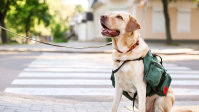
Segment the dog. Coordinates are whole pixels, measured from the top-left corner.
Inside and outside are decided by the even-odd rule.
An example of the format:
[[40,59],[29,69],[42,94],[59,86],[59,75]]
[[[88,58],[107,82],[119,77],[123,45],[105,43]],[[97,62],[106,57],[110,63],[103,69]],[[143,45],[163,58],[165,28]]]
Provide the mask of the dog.
[[[132,60],[137,59],[141,57],[144,58],[147,54],[149,49],[147,44],[145,42],[140,36],[137,30],[140,29],[140,25],[136,19],[133,16],[126,12],[116,11],[117,12],[113,12],[108,15],[102,15],[100,19],[102,30],[101,34],[108,37],[112,38],[112,45],[115,50],[113,51],[112,56],[113,62],[114,60],[113,66],[113,70],[117,69],[125,60]],[[166,97],[162,97],[157,95],[156,94],[150,97],[146,97],[146,89],[147,83],[144,77],[144,67],[143,60],[139,60],[137,61],[130,61],[126,63],[121,67],[119,71],[114,74],[115,78],[115,93],[112,106],[111,112],[117,112],[117,109],[121,99],[123,91],[127,91],[129,95],[133,98],[135,93],[137,92],[137,94],[135,102],[135,106],[138,108],[138,112],[171,112],[171,108],[173,107],[175,100],[175,98],[171,87],[170,86]],[[193,111],[185,110],[177,110],[174,112],[191,112]],[[131,49],[135,44],[138,40],[139,41],[139,45],[138,45],[132,49]]]

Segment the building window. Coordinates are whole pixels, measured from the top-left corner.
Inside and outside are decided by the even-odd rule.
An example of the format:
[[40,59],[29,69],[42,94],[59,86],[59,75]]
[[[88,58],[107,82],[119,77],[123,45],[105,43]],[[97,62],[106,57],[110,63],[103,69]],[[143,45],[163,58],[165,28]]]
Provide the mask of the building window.
[[177,32],[180,33],[189,33],[190,31],[190,21],[191,9],[180,8],[178,9],[177,24]]
[[[161,8],[153,8],[152,23],[152,29],[154,33],[164,33],[165,31],[165,20],[163,12],[163,9]],[[146,17],[145,19],[147,19]]]

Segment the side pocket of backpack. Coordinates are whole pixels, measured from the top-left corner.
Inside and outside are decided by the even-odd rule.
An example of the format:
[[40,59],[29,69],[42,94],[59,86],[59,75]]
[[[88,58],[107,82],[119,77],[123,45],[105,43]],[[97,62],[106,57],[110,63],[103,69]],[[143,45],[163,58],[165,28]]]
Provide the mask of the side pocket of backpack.
[[164,95],[165,96],[166,96],[170,86],[172,80],[171,76],[167,73],[166,74],[165,79],[161,87],[161,91]]
[[151,88],[156,88],[154,87],[158,86],[159,83],[162,75],[165,71],[164,68],[155,61],[152,61],[150,67],[149,72],[147,76],[146,78],[145,76],[146,81],[153,87]]

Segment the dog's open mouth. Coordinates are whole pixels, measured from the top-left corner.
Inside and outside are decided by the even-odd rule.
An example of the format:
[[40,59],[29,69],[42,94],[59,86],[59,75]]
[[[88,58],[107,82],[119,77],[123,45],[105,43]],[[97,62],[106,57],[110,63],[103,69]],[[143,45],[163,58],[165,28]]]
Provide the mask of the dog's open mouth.
[[108,28],[101,22],[102,28],[103,26],[101,34],[108,37],[114,37],[119,35],[120,33],[120,31],[116,30],[112,30]]

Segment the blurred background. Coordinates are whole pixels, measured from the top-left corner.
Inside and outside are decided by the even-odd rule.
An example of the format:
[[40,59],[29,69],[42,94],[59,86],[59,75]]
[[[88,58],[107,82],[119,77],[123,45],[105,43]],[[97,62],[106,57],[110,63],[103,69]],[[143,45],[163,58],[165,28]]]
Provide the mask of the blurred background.
[[[158,41],[167,42],[167,44],[178,44],[174,42],[199,42],[198,31],[199,27],[199,23],[198,21],[199,17],[198,2],[197,0],[170,0],[166,1],[166,3],[161,0],[33,0],[29,1],[25,0],[2,0],[0,6],[0,16],[1,26],[5,27],[13,31],[26,36],[38,39],[42,41],[55,42],[67,42],[68,40],[89,41],[112,41],[109,39],[104,38],[101,34],[101,25],[99,21],[101,14],[108,14],[113,11],[124,11],[129,13],[133,15],[138,21],[141,25],[141,29],[139,32],[145,40],[150,41]],[[11,33],[1,30],[1,36],[0,43],[30,43],[30,41],[26,40],[21,37],[17,37]]]
[[[77,15],[86,11],[88,7],[88,1],[86,0],[53,0],[1,0],[0,3],[0,14],[1,26],[5,27],[11,30],[20,34],[40,40],[46,42],[67,42],[70,37],[74,35],[74,31],[73,33],[72,28],[70,25],[70,23]],[[16,36],[10,33],[1,30],[0,35],[1,33],[1,43],[32,43],[28,40],[26,40],[20,37],[16,37]]]
[[[129,13],[135,17],[141,25],[141,29],[138,31],[146,42],[153,53],[160,55],[163,59],[163,64],[172,78],[172,86],[176,100],[175,106],[188,106],[199,105],[199,0],[0,0],[0,25],[12,31],[25,36],[45,42],[54,43],[60,45],[78,47],[102,45],[112,40],[101,35],[100,15],[105,14],[109,14],[113,11],[124,11]],[[53,98],[76,100],[89,103],[92,105],[96,104],[95,109],[88,112],[94,112],[100,109],[107,111],[110,110],[114,95],[114,89],[111,84],[110,78],[112,69],[112,59],[111,54],[114,50],[111,45],[101,48],[79,49],[71,49],[55,47],[34,42],[15,35],[0,29],[0,111],[1,111],[1,105],[10,104],[18,106],[22,104],[8,97],[5,101],[1,101],[3,99],[2,94],[14,93],[14,94],[43,96]],[[124,108],[124,105],[133,105],[129,100],[123,97],[121,102],[127,102],[122,105],[120,109]],[[79,105],[79,109],[84,108]],[[53,110],[47,112],[56,112]],[[77,110],[76,105],[73,107]],[[42,110],[42,106],[38,108]]]

